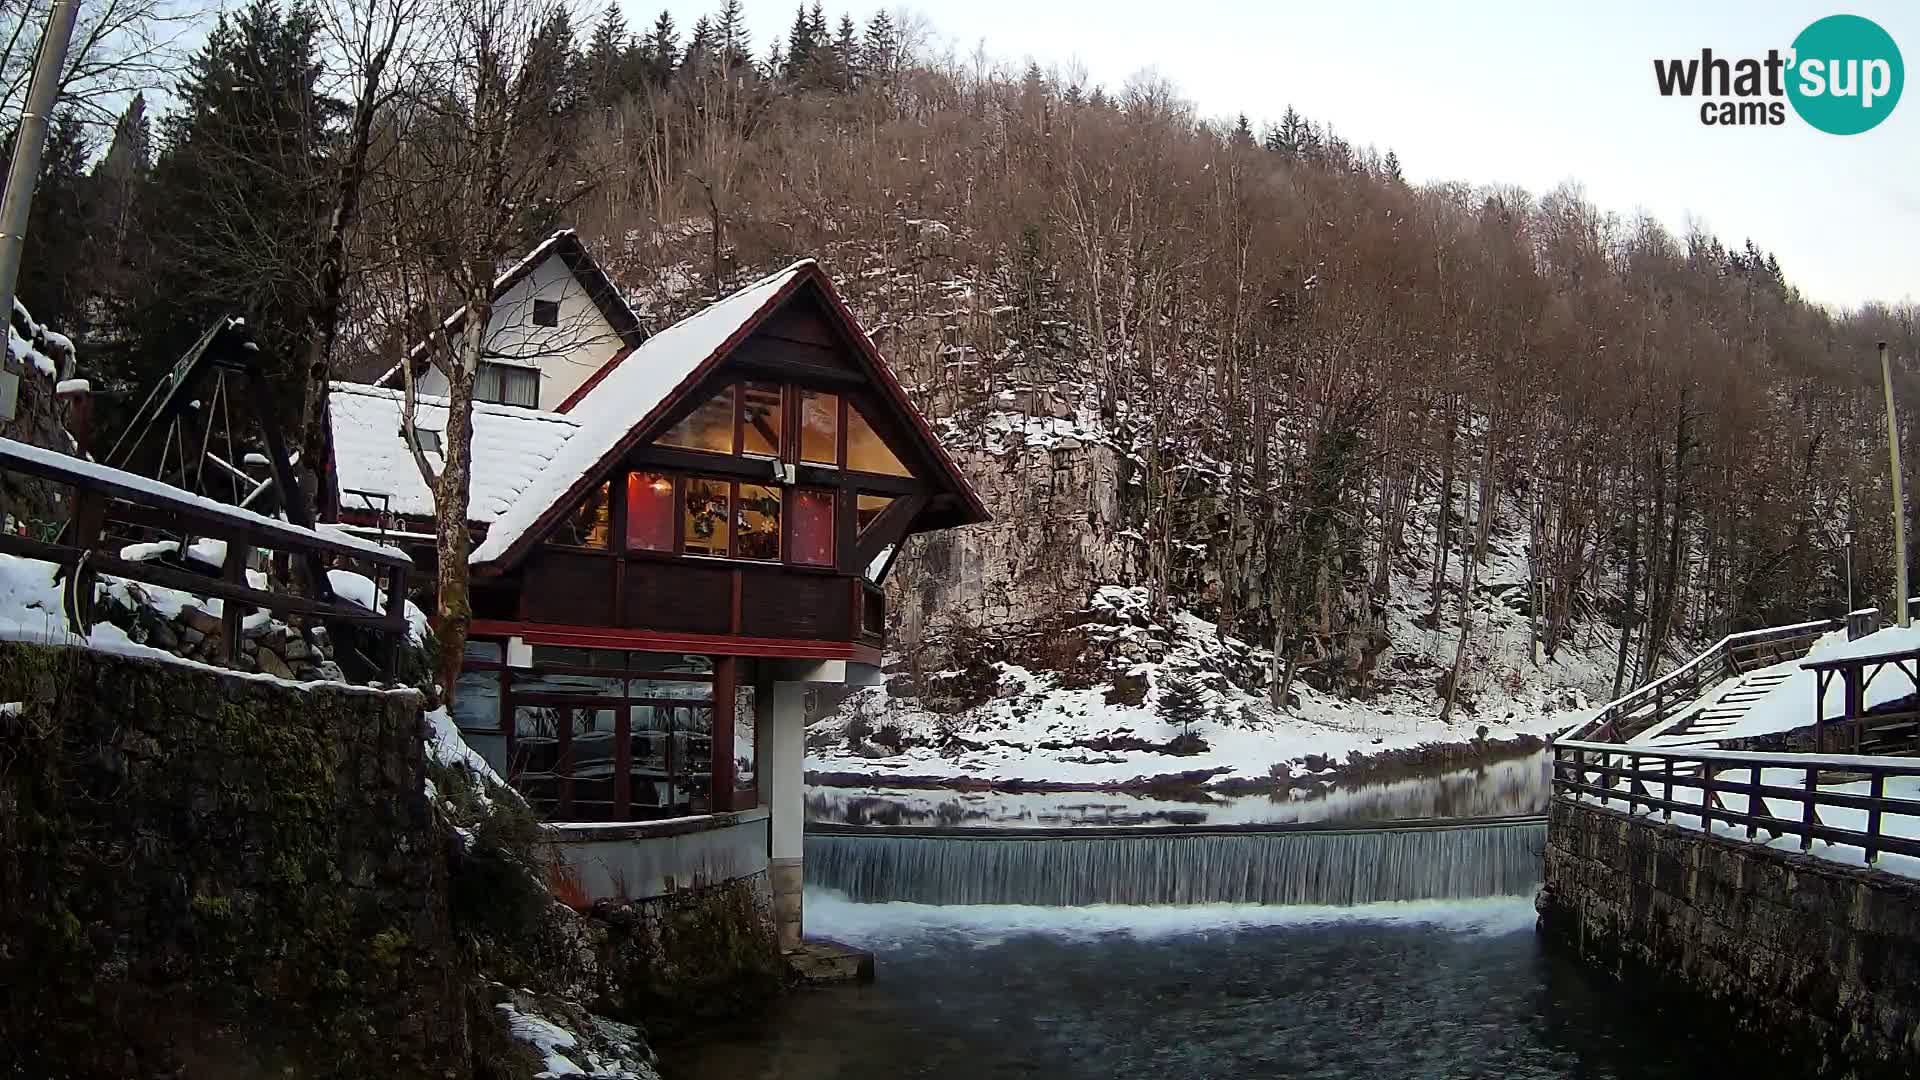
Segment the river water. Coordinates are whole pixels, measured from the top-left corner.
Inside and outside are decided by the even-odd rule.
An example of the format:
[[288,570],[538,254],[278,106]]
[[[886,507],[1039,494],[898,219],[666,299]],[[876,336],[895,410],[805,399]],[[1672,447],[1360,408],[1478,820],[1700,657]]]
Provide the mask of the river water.
[[[1659,1080],[1734,1075],[1726,1044],[1695,1031],[1690,1012],[1662,1008],[1538,945],[1528,897],[1338,908],[1260,906],[1043,908],[1000,906],[861,905],[816,892],[807,896],[808,929],[870,949],[878,956],[875,984],[796,992],[762,1020],[709,1034],[694,1045],[661,1048],[666,1080],[855,1080],[1006,1077],[1084,1080],[1111,1078],[1554,1078]],[[1778,1076],[1764,1067],[1747,1075]]]
[[[874,952],[877,982],[794,993],[765,1015],[659,1051],[666,1080],[881,1080],[885,1078],[1499,1078],[1503,1080],[1660,1080],[1733,1074],[1739,1045],[1700,1029],[1697,1019],[1543,948],[1534,931],[1537,851],[1527,825],[1497,826],[1501,831],[1355,832],[1355,824],[1404,817],[1476,817],[1539,813],[1546,797],[1539,761],[1522,759],[1481,769],[1300,797],[1233,799],[1186,807],[1124,796],[816,790],[808,802],[814,819],[921,828],[907,849],[901,839],[810,838],[806,931]],[[1296,825],[1301,822],[1342,823],[1334,833],[1270,835],[1242,858],[1271,879],[1297,873],[1298,888],[1219,872],[1222,838],[1190,834],[1192,826]],[[1138,838],[1015,837],[1023,830],[1125,824],[1144,824]],[[942,837],[928,825],[1007,828],[1006,854],[981,855],[977,836]],[[1322,903],[1325,896],[1373,901],[1396,890],[1437,899]],[[1263,903],[1165,903],[1189,894]],[[1154,872],[1176,883],[1171,890],[1137,883]],[[1429,873],[1379,869],[1427,859]],[[1148,902],[1085,903],[1087,896]],[[1748,1074],[1778,1075],[1762,1060]],[[817,886],[836,881],[859,895]]]

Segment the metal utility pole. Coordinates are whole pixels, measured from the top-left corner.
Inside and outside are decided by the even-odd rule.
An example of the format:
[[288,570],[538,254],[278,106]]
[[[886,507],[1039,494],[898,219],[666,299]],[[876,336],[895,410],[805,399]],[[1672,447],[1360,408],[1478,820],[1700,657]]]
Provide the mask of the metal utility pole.
[[1903,628],[1909,626],[1909,589],[1901,463],[1890,360],[1885,341],[1877,343],[1883,378],[1883,386],[1886,399],[1888,432],[1892,487],[1894,536],[1896,549],[1896,615],[1898,624]]
[[38,175],[51,112],[59,92],[61,74],[77,12],[77,0],[54,0],[41,41],[31,84],[17,130],[4,196],[0,198],[0,309],[10,321],[14,295],[32,198]]

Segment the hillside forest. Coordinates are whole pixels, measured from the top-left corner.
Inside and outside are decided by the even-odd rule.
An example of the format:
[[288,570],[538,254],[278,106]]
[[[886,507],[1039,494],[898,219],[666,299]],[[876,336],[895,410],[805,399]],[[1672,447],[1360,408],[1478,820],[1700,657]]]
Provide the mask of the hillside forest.
[[[741,0],[686,25],[534,0],[254,0],[224,15],[178,63],[155,63],[157,6],[85,42],[45,159],[19,295],[37,319],[69,333],[109,416],[126,411],[218,314],[245,315],[279,384],[287,423],[313,438],[324,379],[376,374],[451,310],[484,306],[492,276],[557,227],[575,227],[652,329],[796,257],[819,257],[927,413],[955,433],[1063,424],[1111,457],[1118,475],[1112,507],[1011,534],[1011,545],[1074,548],[1074,528],[1099,529],[1120,552],[1102,582],[1143,589],[1152,613],[1187,612],[1271,652],[1261,682],[1278,703],[1295,677],[1362,694],[1390,640],[1390,601],[1457,642],[1436,695],[1451,710],[1491,544],[1506,536],[1526,558],[1522,612],[1537,664],[1602,625],[1616,691],[1718,634],[1891,601],[1893,574],[1884,406],[1875,343],[1889,343],[1903,401],[1917,402],[1915,308],[1874,304],[1842,311],[1808,301],[1760,238],[1724,238],[1594,206],[1574,184],[1539,193],[1460,182],[1410,184],[1394,151],[1285,108],[1269,121],[1198,115],[1176,86],[1147,70],[1118,86],[942,46],[936,27],[904,11],[857,21],[811,2],[775,40],[750,40]],[[893,644],[908,659],[967,629],[951,619],[907,626]],[[457,633],[464,614],[447,585],[465,549],[443,538],[440,623]],[[945,587],[927,559],[905,562],[891,586],[901,593]],[[995,517],[1017,523],[1024,494],[999,484]],[[985,479],[1021,448],[963,458]],[[441,492],[464,509],[463,477],[450,461]],[[8,13],[39,22],[36,1]]]

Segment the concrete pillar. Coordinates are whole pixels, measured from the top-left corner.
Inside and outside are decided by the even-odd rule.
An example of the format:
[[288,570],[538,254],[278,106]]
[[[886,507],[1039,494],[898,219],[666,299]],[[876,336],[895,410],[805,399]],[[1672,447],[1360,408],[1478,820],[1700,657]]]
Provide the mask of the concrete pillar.
[[766,760],[762,764],[762,782],[769,787],[770,839],[770,875],[776,931],[782,950],[797,948],[801,941],[803,920],[802,903],[803,879],[804,683],[780,682],[771,684],[760,700],[758,715]]

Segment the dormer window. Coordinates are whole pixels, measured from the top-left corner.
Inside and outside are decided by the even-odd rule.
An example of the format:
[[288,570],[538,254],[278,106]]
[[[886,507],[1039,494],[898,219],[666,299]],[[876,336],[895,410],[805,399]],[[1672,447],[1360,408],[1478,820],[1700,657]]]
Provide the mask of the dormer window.
[[540,299],[533,300],[532,321],[534,325],[544,327],[557,327],[559,323],[559,304],[558,300]]
[[478,366],[473,391],[474,401],[479,402],[533,408],[538,408],[539,384],[540,375],[537,369],[518,367],[481,360]]

